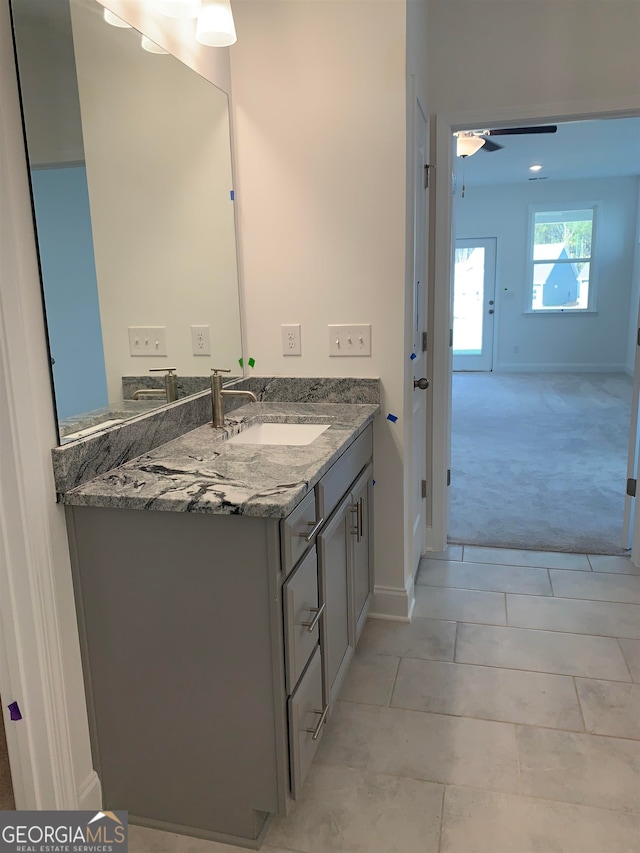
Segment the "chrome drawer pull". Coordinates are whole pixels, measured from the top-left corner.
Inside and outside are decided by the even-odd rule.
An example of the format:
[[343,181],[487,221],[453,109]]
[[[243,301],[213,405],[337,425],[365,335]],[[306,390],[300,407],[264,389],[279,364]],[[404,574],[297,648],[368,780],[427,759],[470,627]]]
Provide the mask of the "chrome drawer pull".
[[357,536],[357,542],[360,542],[364,534],[364,527],[363,496],[358,501],[358,502],[350,507],[351,512],[356,514],[356,527],[351,532]]
[[313,524],[312,530],[308,534],[302,533],[298,533],[297,535],[304,538],[307,543],[311,542],[324,523],[324,516],[314,523],[309,521],[309,524]]
[[312,733],[312,740],[317,740],[320,734],[321,729],[323,724],[325,723],[327,714],[329,709],[328,703],[324,708],[322,712],[318,711],[314,711],[312,713],[321,714],[320,719],[315,729],[303,729],[307,732]]
[[310,612],[316,613],[313,618],[310,622],[304,622],[300,623],[301,626],[306,627],[309,633],[313,633],[313,632],[317,625],[321,616],[325,609],[325,603],[323,603],[320,608],[309,608]]

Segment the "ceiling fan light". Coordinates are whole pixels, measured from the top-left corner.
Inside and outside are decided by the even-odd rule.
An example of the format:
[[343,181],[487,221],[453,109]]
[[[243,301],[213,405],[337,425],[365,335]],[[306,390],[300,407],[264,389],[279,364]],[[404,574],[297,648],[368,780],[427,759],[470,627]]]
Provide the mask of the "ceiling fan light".
[[110,25],[115,27],[122,28],[131,28],[131,26],[112,12],[106,8],[104,8],[103,15],[105,22]]
[[531,171],[536,172],[540,171],[543,167],[541,164],[534,164],[529,167],[530,172]]
[[467,157],[472,155],[475,153],[485,144],[485,140],[481,137],[473,134],[457,134],[457,142],[456,153],[458,157]]
[[212,2],[206,2],[201,8],[196,27],[196,41],[203,45],[219,47],[230,46],[237,41],[236,32],[231,8],[230,0],[212,0]]

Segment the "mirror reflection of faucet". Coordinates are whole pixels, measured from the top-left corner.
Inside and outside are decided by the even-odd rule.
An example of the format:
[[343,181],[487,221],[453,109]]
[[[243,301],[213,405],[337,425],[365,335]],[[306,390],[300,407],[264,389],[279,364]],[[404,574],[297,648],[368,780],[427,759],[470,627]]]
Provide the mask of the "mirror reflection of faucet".
[[164,389],[159,388],[139,389],[132,394],[132,399],[136,400],[145,399],[160,399],[164,397],[167,403],[176,401],[178,397],[177,384],[177,377],[175,373],[176,368],[152,368],[149,372],[165,372],[164,381]]
[[224,396],[241,396],[246,397],[254,402],[258,402],[256,396],[253,392],[245,390],[222,389],[222,373],[230,373],[230,369],[222,369],[212,368],[211,386],[212,408],[212,427],[217,428],[224,426]]

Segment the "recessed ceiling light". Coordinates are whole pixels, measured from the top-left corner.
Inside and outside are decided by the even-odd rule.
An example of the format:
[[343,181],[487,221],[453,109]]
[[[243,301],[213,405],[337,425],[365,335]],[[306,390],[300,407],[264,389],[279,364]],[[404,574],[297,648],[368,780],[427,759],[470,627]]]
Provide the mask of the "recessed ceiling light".
[[530,171],[536,172],[541,170],[543,168],[542,165],[538,164],[534,164],[529,167]]

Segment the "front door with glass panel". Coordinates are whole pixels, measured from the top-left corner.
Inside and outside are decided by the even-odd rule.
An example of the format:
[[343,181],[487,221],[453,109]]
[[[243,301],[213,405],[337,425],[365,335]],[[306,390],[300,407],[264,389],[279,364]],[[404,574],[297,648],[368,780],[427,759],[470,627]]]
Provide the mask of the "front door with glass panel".
[[493,364],[493,342],[495,307],[495,282],[496,238],[478,239],[457,239],[455,245],[453,318],[453,371],[491,371]]

